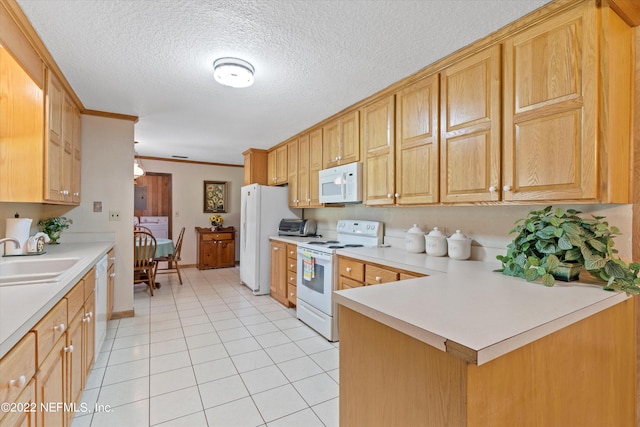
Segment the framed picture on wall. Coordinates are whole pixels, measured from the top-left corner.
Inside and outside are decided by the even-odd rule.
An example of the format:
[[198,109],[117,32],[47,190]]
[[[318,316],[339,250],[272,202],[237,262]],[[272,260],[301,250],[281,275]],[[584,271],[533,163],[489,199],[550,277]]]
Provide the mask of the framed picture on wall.
[[227,182],[221,181],[204,181],[204,213],[226,213],[227,199]]

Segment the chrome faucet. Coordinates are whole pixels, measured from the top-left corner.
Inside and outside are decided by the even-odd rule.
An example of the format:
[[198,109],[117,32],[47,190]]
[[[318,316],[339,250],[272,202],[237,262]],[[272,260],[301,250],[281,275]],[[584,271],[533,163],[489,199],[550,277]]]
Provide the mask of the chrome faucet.
[[14,242],[15,248],[16,249],[20,249],[21,245],[20,246],[20,242],[18,239],[11,237],[8,237],[4,238],[0,238],[0,243],[2,243],[10,241]]

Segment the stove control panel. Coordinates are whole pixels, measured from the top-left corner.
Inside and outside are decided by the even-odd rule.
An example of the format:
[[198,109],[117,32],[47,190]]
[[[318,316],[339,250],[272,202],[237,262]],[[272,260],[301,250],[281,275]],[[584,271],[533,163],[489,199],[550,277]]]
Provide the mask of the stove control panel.
[[359,235],[375,237],[382,236],[383,230],[383,223],[375,221],[359,220],[339,220],[337,224],[337,229],[338,235],[343,235],[347,234],[354,235]]

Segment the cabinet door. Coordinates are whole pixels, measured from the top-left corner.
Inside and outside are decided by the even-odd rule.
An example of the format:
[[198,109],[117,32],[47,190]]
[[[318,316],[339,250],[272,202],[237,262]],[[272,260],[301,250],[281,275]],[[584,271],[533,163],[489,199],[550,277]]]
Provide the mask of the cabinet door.
[[58,402],[66,403],[66,375],[65,350],[66,336],[62,335],[56,342],[51,351],[41,364],[38,372],[36,378],[38,402],[48,408],[51,406],[52,410],[43,410],[43,408],[38,408],[38,425],[43,427],[54,426],[65,426],[66,418],[66,412],[55,406]]
[[323,126],[323,169],[329,168],[339,164],[340,146],[340,140],[341,136],[340,131],[340,120],[337,119]]
[[365,270],[365,285],[372,285],[390,282],[394,282],[399,280],[399,273],[395,271],[389,270],[381,267],[370,265],[366,265]]
[[270,246],[271,248],[271,277],[270,286],[271,296],[282,303],[288,305],[287,300],[286,288],[287,284],[287,271],[286,264],[287,258],[286,245],[284,242],[272,241]]
[[235,244],[234,240],[223,240],[216,242],[216,261],[215,266],[216,268],[223,267],[233,267],[235,264]]
[[500,117],[501,113],[500,46],[496,45],[473,55],[454,64],[443,70],[441,76],[441,154],[440,201],[445,203],[491,201],[499,200],[500,172]]
[[[0,426],[5,427],[36,427],[36,423],[37,413],[30,411],[24,411],[22,412],[14,412],[6,413],[4,418],[0,413]],[[15,402],[23,405],[27,408],[37,408],[36,389],[36,382],[33,378],[28,384],[23,391],[17,398]]]
[[74,107],[73,122],[73,157],[72,180],[71,188],[72,192],[72,204],[79,204],[81,200],[80,192],[81,190],[81,116],[78,109]]
[[346,115],[341,118],[341,130],[339,164],[346,164],[359,161],[360,159],[360,134],[359,111],[355,111]]
[[59,201],[63,199],[63,190],[62,167],[61,163],[63,156],[62,126],[64,103],[64,92],[61,84],[55,76],[50,72],[48,73],[47,88],[48,128],[48,138],[46,146],[45,179],[45,199],[52,201]]
[[66,342],[67,356],[66,360],[67,366],[67,402],[79,403],[86,380],[86,372],[83,357],[84,347],[83,330],[83,312],[80,310],[70,323],[66,336]]
[[395,133],[394,128],[395,96],[391,95],[363,108],[363,136],[365,156],[364,162],[365,170],[364,178],[365,182],[364,204],[373,206],[384,205],[393,205],[395,201]]
[[288,205],[291,207],[298,207],[299,203],[299,183],[298,168],[299,160],[298,139],[287,144],[288,162],[288,198],[289,196]]
[[[298,157],[297,180],[298,190],[297,203],[297,207],[308,207],[311,201],[309,192],[310,176],[309,168],[310,142],[310,138],[309,134],[305,134],[298,139]],[[289,185],[291,188],[291,173],[290,175]]]
[[74,154],[74,146],[73,141],[74,137],[75,107],[70,97],[64,92],[63,101],[63,115],[62,138],[62,158],[60,163],[62,168],[61,175],[61,179],[62,195],[61,200],[70,204],[73,200],[72,189]]
[[428,77],[401,90],[396,95],[396,191],[398,195],[395,200],[397,205],[425,204],[437,203],[439,199],[439,136],[438,125],[439,110],[438,106],[439,96],[439,74]]
[[319,172],[323,167],[323,129],[318,129],[310,133],[309,138],[309,207],[323,207],[319,200]]
[[276,151],[272,150],[268,152],[267,159],[268,181],[268,185],[276,185],[277,179],[276,156]]
[[93,292],[85,301],[85,312],[83,324],[83,338],[84,366],[85,379],[88,377],[95,359],[95,306],[95,295]]
[[597,95],[598,64],[596,60],[595,15],[593,8],[584,7],[574,9],[508,39],[505,44],[505,90],[504,94],[505,118],[503,181],[505,187],[503,195],[505,200],[547,200],[592,199],[597,197],[597,138],[596,131],[598,118],[594,109]]
[[287,183],[288,177],[288,166],[287,145],[280,146],[276,150],[276,184],[278,185]]

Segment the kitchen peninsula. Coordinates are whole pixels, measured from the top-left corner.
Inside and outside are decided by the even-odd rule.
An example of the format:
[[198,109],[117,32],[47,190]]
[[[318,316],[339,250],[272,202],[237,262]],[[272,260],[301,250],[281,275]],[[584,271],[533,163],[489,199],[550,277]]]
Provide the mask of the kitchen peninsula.
[[635,300],[622,293],[604,291],[584,275],[580,282],[558,283],[552,288],[495,273],[498,264],[437,258],[393,248],[359,248],[339,251],[339,255],[429,275],[421,278],[335,292],[335,299],[339,305],[340,363],[340,424],[352,426],[367,425],[536,426],[626,426],[635,424]]

